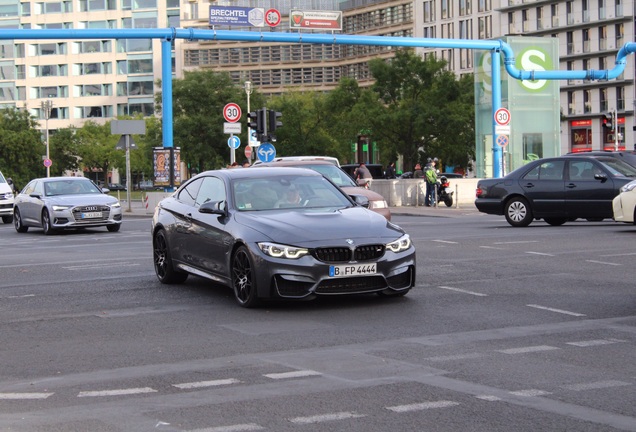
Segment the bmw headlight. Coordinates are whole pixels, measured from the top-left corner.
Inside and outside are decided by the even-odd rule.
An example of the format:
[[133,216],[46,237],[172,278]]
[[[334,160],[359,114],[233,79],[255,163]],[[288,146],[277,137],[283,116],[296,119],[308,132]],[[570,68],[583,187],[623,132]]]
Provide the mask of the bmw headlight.
[[631,181],[633,182],[628,183],[620,188],[620,192],[629,192],[635,189],[636,187],[636,181]]
[[387,250],[389,250],[395,253],[401,252],[406,250],[410,248],[411,244],[410,236],[407,233],[398,239],[386,245]]
[[297,259],[309,253],[308,249],[286,245],[278,244],[267,242],[257,243],[262,252],[269,256],[276,258]]
[[52,208],[55,211],[64,211],[69,209],[73,206],[63,205],[53,205]]

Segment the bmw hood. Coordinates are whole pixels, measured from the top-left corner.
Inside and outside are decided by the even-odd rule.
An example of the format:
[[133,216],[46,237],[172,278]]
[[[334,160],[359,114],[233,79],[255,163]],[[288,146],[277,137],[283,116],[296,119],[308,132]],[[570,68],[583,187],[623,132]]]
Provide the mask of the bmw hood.
[[306,244],[310,242],[324,243],[339,240],[343,242],[349,238],[364,239],[365,242],[386,242],[395,240],[405,233],[402,229],[386,220],[383,216],[361,207],[354,207],[335,210],[322,210],[309,209],[291,210],[284,212],[237,212],[235,216],[237,223],[247,226],[261,233],[272,241],[283,242],[291,244]]

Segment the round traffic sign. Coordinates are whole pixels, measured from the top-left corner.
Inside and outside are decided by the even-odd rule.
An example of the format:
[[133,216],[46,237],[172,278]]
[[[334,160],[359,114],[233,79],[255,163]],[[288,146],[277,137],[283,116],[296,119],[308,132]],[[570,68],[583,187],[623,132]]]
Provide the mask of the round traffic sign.
[[240,145],[240,138],[237,136],[232,135],[228,140],[228,145],[230,148],[237,149]]
[[276,154],[276,150],[274,146],[270,143],[262,143],[256,152],[258,159],[262,162],[271,162],[275,158]]
[[43,161],[43,165],[48,168],[52,166],[52,160],[50,159],[44,159]]
[[246,146],[245,150],[244,151],[245,157],[249,159],[252,155],[252,148],[250,146]]
[[235,103],[229,103],[225,105],[223,111],[223,115],[226,121],[233,123],[237,122],[241,118],[242,112],[240,106]]
[[503,126],[507,125],[510,123],[511,117],[510,112],[505,108],[499,108],[495,113],[494,115],[494,119],[497,124]]
[[281,21],[281,16],[280,12],[276,9],[268,9],[265,14],[265,22],[271,27],[275,27],[279,25]]
[[502,147],[504,147],[508,144],[509,140],[508,136],[506,135],[499,135],[497,138],[497,144]]

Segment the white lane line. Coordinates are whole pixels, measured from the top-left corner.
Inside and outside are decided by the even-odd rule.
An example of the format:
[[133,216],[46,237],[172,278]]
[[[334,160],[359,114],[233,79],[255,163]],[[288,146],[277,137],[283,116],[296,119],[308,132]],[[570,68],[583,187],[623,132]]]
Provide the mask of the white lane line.
[[240,381],[231,377],[230,379],[214,380],[194,382],[175,384],[172,386],[182,389],[189,389],[209,387],[228,385],[240,383]]
[[291,418],[290,422],[297,424],[311,424],[332,421],[342,420],[356,418],[360,418],[365,417],[365,415],[352,412],[341,412],[337,413],[333,413],[313,416],[303,417],[299,417]]
[[313,376],[318,376],[323,374],[312,370],[302,370],[300,371],[294,371],[290,372],[280,373],[265,374],[264,376],[268,378],[275,379],[285,379],[302,377]]
[[492,395],[477,395],[474,397],[481,400],[490,401],[498,401],[502,400],[502,399],[496,396]]
[[444,286],[438,286],[438,288],[454,291],[472,295],[477,296],[481,296],[483,297],[488,296],[487,294],[476,292],[461,289],[452,287]]
[[526,306],[542,310],[544,310],[568,315],[580,317],[587,316],[584,314],[578,313],[559,309],[547,307],[539,305],[533,304],[528,304]]
[[623,340],[610,338],[610,339],[589,340],[583,341],[572,342],[568,342],[565,344],[581,347],[599,346],[617,343],[626,342],[626,340]]
[[612,254],[608,254],[600,255],[598,256],[605,257],[614,257],[627,256],[631,256],[636,255],[636,251],[635,253],[630,253]]
[[16,400],[39,399],[45,399],[49,397],[55,393],[0,393],[0,400]]
[[550,392],[534,389],[528,389],[526,390],[513,391],[509,393],[515,395],[517,396],[532,397],[542,396],[551,394]]
[[491,249],[500,250],[504,250],[505,248],[496,247],[490,246],[479,246],[480,248]]
[[467,354],[459,355],[439,356],[424,358],[424,360],[431,361],[439,361],[460,360],[473,359],[480,358],[484,356],[484,354],[478,353],[471,353]]
[[148,387],[138,388],[120,389],[114,390],[92,391],[84,391],[79,393],[77,397],[93,397],[114,396],[129,395],[136,394],[153,393],[158,391]]
[[4,297],[4,298],[11,299],[26,298],[31,297],[35,297],[35,294],[27,294],[25,295],[17,295]]
[[66,266],[61,268],[68,270],[74,271],[79,270],[96,269],[103,268],[110,268],[114,265],[121,267],[129,267],[138,266],[141,264],[129,263],[115,263],[111,264],[91,264],[75,266]]
[[536,352],[550,351],[560,349],[557,347],[543,345],[538,346],[533,346],[523,347],[510,349],[500,350],[496,351],[506,354],[520,354]]
[[506,244],[519,244],[532,243],[536,243],[539,241],[511,241],[509,242],[494,242],[493,244],[501,245]]
[[394,406],[386,407],[386,409],[395,412],[399,413],[417,411],[425,410],[429,409],[442,408],[459,405],[459,402],[445,401],[437,401],[433,402],[427,402]]
[[616,266],[620,266],[623,264],[608,262],[593,260],[586,260],[586,262],[598,264]]
[[554,257],[555,255],[553,254],[537,252],[529,251],[524,252],[527,254],[530,254],[544,256]]
[[441,243],[454,244],[458,244],[460,243],[453,241],[441,240],[437,239],[439,240],[433,240],[431,241]]
[[579,391],[599,389],[611,388],[615,387],[628,386],[633,384],[627,382],[612,380],[602,381],[587,383],[576,384],[563,386],[562,388],[575,391]]
[[257,424],[252,423],[248,424],[241,424],[225,426],[208,428],[200,429],[193,430],[188,432],[242,432],[251,431],[264,430],[265,428]]

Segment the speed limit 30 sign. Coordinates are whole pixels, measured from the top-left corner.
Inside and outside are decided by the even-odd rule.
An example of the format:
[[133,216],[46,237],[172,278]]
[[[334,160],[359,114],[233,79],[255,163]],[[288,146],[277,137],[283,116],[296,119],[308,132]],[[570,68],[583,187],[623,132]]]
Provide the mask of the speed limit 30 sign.
[[223,110],[223,115],[226,121],[229,122],[234,123],[241,119],[242,112],[240,106],[235,103],[228,103]]
[[511,117],[509,110],[505,108],[500,108],[495,112],[494,117],[494,119],[497,125],[504,126],[508,125],[510,123]]

